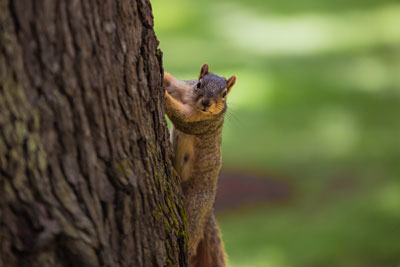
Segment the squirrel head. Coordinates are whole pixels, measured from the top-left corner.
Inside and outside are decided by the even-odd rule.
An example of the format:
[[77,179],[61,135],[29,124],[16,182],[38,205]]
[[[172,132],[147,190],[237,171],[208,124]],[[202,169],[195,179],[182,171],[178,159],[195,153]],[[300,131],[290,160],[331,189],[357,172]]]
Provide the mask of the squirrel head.
[[234,75],[227,79],[224,78],[209,72],[209,66],[206,62],[201,68],[201,69],[198,81],[194,87],[194,95],[195,105],[197,109],[206,114],[212,115],[216,115],[220,113],[226,109],[226,100],[229,93],[236,82],[236,76]]

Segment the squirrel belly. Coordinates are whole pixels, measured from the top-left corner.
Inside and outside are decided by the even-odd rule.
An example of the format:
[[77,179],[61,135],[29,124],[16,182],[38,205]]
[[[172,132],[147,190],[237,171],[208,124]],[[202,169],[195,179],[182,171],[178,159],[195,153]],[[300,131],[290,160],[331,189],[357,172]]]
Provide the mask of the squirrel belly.
[[175,128],[171,130],[171,136],[173,148],[175,154],[174,159],[174,166],[176,170],[183,182],[187,181],[189,178],[193,169],[194,155],[194,136],[186,134],[182,132]]
[[190,81],[180,81],[168,73],[165,73],[163,84],[165,88],[165,110],[173,125],[171,132],[171,139],[174,152],[174,166],[182,181],[181,185],[184,195],[184,206],[187,217],[187,230],[189,245],[190,266],[214,266],[221,267],[226,266],[222,241],[213,213],[213,206],[216,194],[218,177],[222,164],[221,151],[222,129],[226,107],[226,97],[235,83],[237,77],[233,76],[227,80],[208,71],[208,64],[204,64],[201,69],[199,79]]

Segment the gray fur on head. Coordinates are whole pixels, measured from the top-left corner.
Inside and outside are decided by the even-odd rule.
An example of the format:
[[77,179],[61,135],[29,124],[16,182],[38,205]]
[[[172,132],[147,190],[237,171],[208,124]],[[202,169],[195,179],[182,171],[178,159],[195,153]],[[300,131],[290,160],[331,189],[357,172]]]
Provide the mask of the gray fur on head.
[[219,76],[212,73],[207,73],[209,74],[204,75],[202,79],[201,80],[201,88],[203,88],[203,92],[205,92],[207,97],[213,97],[219,95],[226,87],[227,89],[227,82],[225,78]]

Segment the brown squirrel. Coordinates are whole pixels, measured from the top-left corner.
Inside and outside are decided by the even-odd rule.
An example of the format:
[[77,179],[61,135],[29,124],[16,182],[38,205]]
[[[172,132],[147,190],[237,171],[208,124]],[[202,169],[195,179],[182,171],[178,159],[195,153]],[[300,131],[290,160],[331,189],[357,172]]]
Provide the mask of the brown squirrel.
[[187,217],[187,231],[189,243],[189,262],[191,267],[199,266],[204,267],[212,266],[219,267],[226,266],[226,259],[220,233],[213,214],[213,206],[216,194],[218,176],[222,165],[221,150],[222,129],[225,113],[227,108],[226,99],[236,81],[236,76],[232,76],[228,80],[224,78],[209,72],[209,64],[203,64],[198,80],[180,81],[168,73],[164,74],[163,84],[166,90],[165,95],[165,104],[166,112],[173,125],[171,132],[171,140],[175,154],[174,166],[182,180],[182,189],[185,197],[184,206]]

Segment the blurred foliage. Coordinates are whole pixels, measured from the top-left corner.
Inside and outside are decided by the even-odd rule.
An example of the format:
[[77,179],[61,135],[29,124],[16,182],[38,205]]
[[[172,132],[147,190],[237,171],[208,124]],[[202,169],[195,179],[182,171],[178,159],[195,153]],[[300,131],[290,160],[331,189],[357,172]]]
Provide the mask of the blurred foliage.
[[293,197],[286,203],[273,206],[269,205],[222,214],[219,219],[232,266],[399,266],[400,260],[400,139],[400,1],[388,0],[340,0],[336,1],[304,0],[299,1],[279,0],[191,1],[185,0],[152,0],[156,32],[164,52],[164,69],[182,80],[196,78],[202,64],[208,61],[212,72],[227,77],[235,73],[239,81],[228,98],[229,109],[224,129],[223,144],[224,168],[253,171],[279,177],[293,185]]

